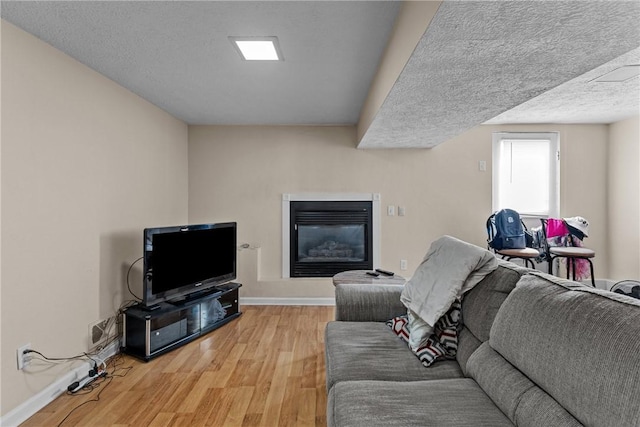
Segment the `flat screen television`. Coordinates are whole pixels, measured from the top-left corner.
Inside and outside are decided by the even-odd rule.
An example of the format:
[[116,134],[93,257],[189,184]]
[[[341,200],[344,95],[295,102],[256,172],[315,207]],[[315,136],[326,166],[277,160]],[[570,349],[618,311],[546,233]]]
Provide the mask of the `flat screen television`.
[[236,278],[237,226],[235,222],[150,228],[144,229],[143,305],[151,308],[164,301],[175,303],[185,299],[192,294],[207,290],[230,281]]

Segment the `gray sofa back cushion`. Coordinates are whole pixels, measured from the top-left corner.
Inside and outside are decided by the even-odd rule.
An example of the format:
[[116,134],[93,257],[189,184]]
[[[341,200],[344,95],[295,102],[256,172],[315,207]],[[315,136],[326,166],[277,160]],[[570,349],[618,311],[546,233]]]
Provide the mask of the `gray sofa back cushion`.
[[491,327],[501,305],[523,275],[530,271],[510,262],[499,260],[499,267],[488,275],[464,296],[462,303],[462,316],[463,328],[459,336],[457,360],[466,375],[466,364],[469,357],[483,342],[488,340]]
[[[554,399],[582,424],[605,426],[640,425],[640,339],[640,301],[538,273],[533,273],[523,277],[502,305],[491,330],[489,343],[500,355],[548,394],[548,398],[537,395],[529,399]],[[535,407],[535,403],[527,401],[526,407]]]
[[577,420],[521,372],[490,347],[489,342],[484,342],[469,359],[467,366],[468,373],[491,399],[512,422],[520,427],[532,426],[577,427],[581,425]]

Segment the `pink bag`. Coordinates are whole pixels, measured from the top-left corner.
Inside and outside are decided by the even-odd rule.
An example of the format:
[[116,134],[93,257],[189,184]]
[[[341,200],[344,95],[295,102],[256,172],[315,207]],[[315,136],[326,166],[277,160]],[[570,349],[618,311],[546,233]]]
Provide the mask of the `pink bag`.
[[566,236],[566,235],[570,233],[565,223],[562,219],[549,218],[547,221],[547,238]]

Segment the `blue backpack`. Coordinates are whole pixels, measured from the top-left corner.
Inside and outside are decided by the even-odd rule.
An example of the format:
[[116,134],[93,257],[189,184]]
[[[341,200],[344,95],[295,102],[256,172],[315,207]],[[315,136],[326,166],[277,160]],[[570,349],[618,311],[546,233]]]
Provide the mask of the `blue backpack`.
[[496,212],[489,217],[486,224],[488,236],[488,243],[490,247],[496,250],[509,249],[522,249],[526,247],[525,231],[518,212],[511,209],[503,209]]

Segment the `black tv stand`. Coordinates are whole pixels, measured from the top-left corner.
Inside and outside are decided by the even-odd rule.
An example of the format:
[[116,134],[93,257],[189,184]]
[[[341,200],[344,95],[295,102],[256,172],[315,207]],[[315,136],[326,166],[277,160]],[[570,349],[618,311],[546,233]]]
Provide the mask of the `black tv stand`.
[[163,302],[158,304],[158,308],[154,309],[140,305],[127,308],[124,313],[123,336],[123,342],[122,351],[143,360],[148,361],[158,356],[181,346],[220,327],[241,315],[239,304],[239,289],[242,285],[238,283],[230,282],[201,293],[194,297],[169,303]]
[[223,291],[220,289],[220,285],[191,293],[178,298],[172,299],[165,301],[169,304],[176,306],[182,306],[189,302],[193,300],[200,299],[206,297],[212,296],[217,293],[221,295]]

